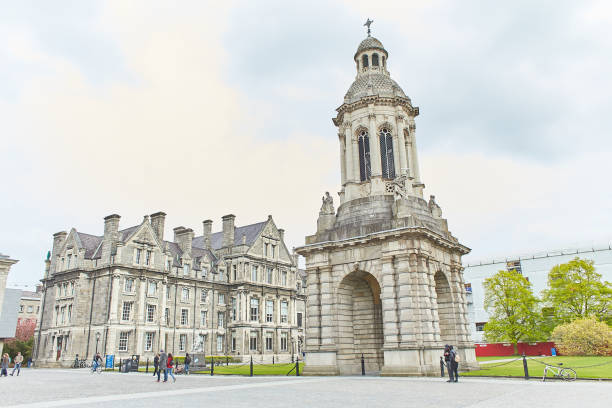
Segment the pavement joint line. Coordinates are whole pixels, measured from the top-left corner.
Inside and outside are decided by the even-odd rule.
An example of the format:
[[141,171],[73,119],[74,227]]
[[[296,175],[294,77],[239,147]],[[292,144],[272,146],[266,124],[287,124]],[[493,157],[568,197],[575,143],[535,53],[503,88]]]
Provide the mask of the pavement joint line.
[[47,408],[68,406],[75,405],[82,405],[127,400],[160,397],[168,397],[182,395],[204,393],[220,391],[236,390],[254,388],[283,386],[327,381],[334,377],[320,378],[261,382],[250,384],[239,384],[220,386],[193,388],[187,388],[175,390],[153,391],[126,394],[112,395],[95,396],[49,401],[45,401],[15,405],[10,405],[11,408]]

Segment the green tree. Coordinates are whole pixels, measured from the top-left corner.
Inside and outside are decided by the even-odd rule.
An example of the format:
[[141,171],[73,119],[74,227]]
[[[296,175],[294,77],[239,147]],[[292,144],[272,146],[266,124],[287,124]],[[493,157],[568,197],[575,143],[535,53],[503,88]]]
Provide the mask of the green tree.
[[591,316],[595,316],[599,320],[612,324],[612,284],[608,282],[602,282],[602,275],[596,272],[593,261],[577,258],[569,262],[554,266],[548,274],[548,289],[543,292],[543,300],[554,308],[555,318],[561,322],[567,322]]
[[484,281],[485,297],[484,306],[490,317],[484,328],[486,339],[491,342],[509,342],[513,344],[515,354],[518,354],[517,342],[540,340],[544,334],[541,327],[541,316],[539,312],[539,300],[533,293],[530,283],[519,272],[502,270]]
[[12,361],[17,354],[17,352],[21,352],[24,358],[24,363],[25,365],[32,354],[33,340],[34,340],[32,336],[29,340],[25,341],[16,340],[12,340],[5,342],[3,348],[2,353],[8,353]]

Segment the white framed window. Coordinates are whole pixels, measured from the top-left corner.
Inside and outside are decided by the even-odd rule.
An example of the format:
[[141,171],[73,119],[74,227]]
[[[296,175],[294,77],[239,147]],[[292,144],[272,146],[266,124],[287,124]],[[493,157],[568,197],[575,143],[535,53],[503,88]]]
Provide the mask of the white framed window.
[[[34,312],[33,311],[33,306],[28,306],[27,308],[27,312],[30,313]],[[21,305],[20,310],[22,313],[23,311],[23,305]]]
[[153,323],[154,321],[155,315],[156,305],[148,304],[147,307],[147,316],[146,314],[147,322]]
[[202,289],[201,291],[200,302],[202,303],[206,303],[207,301],[207,291],[206,289]]
[[276,249],[276,245],[271,245],[271,257],[274,258],[275,258]]
[[273,349],[273,334],[268,332],[267,334],[266,332],[266,337],[265,341],[266,351],[272,351]]
[[133,302],[123,302],[122,315],[122,320],[125,321],[129,321],[131,317],[131,313],[133,304]]
[[181,309],[181,325],[187,325],[188,323],[188,318],[189,310],[185,308]]
[[74,295],[74,286],[75,286],[73,282],[70,282],[70,294],[73,295]]
[[235,281],[237,280],[237,266],[238,265],[234,264],[232,266],[232,280]]
[[281,274],[281,285],[286,286],[287,284],[287,271],[285,270],[283,270]]
[[62,284],[62,296],[64,296],[65,297],[67,293],[67,283],[63,283],[65,284]]
[[303,316],[301,312],[298,312],[297,315],[297,327],[300,328],[302,327],[303,323]]
[[224,336],[222,335],[217,335],[217,352],[223,352],[224,349],[223,344]]
[[249,349],[252,351],[256,351],[257,349],[257,333],[256,331],[252,331],[250,332],[249,345]]
[[145,265],[149,265],[151,264],[152,256],[152,252],[151,250],[147,250],[145,256]]
[[68,254],[67,259],[67,269],[70,269],[71,265],[71,259],[72,255],[70,254]]
[[119,344],[119,351],[127,351],[128,347],[128,341],[129,333],[127,332],[122,332],[120,333]]
[[207,268],[203,266],[202,269],[202,273],[201,271],[202,277],[202,279],[206,279],[208,272]]
[[224,326],[224,313],[222,312],[218,312],[218,328],[223,328]]
[[140,264],[142,252],[142,249],[138,248],[136,248],[135,251],[135,261],[134,263],[138,265]]
[[263,250],[264,254],[264,257],[267,257],[268,255],[268,245],[269,245],[268,243],[264,243],[264,249],[263,247],[264,251]]
[[68,308],[67,320],[70,324],[71,321],[72,313],[72,305],[69,305]]
[[184,264],[183,267],[183,273],[184,275],[188,275],[189,273],[189,264]]
[[186,350],[187,340],[187,335],[185,334],[180,334],[179,339],[179,349],[180,351],[184,351]]
[[153,348],[154,332],[148,332],[146,333],[145,334],[145,350],[148,351],[152,351]]
[[207,325],[207,312],[206,310],[202,310],[200,314],[201,314],[201,327],[206,327]]
[[61,310],[61,317],[60,322],[62,325],[65,321],[65,311],[66,307],[64,306],[62,306],[60,310]]
[[219,293],[218,296],[218,301],[219,305],[225,305],[225,294],[221,293]]
[[270,323],[273,322],[274,305],[274,301],[272,300],[267,300],[266,303],[266,322]]
[[259,305],[259,299],[255,298],[251,298],[250,303],[250,320],[253,321],[258,321]]
[[273,268],[271,267],[267,267],[266,274],[266,281],[268,284],[272,284],[273,278]]
[[189,301],[189,297],[190,293],[189,288],[182,288],[181,293],[181,301],[183,302],[187,302]]
[[170,321],[169,308],[165,308],[165,314],[164,314],[166,325],[169,325]]
[[236,350],[237,341],[235,332],[232,332],[231,343],[231,349],[234,353]]
[[281,343],[280,345],[281,351],[287,351],[288,349],[288,333],[286,332],[282,332],[281,335]]
[[257,280],[257,269],[258,269],[256,265],[252,265],[251,274],[251,281],[256,282]]
[[172,260],[170,259],[168,259],[166,265],[166,270],[169,271],[171,270],[172,264]]
[[281,323],[287,323],[288,317],[288,302],[286,301],[281,301]]
[[19,312],[22,313],[24,312],[24,305],[22,305],[24,304],[20,305]]
[[148,290],[147,292],[148,296],[155,296],[157,291],[157,282],[153,281],[148,281]]
[[56,306],[55,309],[55,324],[58,325],[59,323],[59,306]]
[[134,279],[132,278],[126,278],[125,280],[124,287],[124,291],[128,293],[132,293],[134,289]]
[[237,299],[234,297],[232,297],[231,300],[231,317],[232,321],[235,321],[237,317]]

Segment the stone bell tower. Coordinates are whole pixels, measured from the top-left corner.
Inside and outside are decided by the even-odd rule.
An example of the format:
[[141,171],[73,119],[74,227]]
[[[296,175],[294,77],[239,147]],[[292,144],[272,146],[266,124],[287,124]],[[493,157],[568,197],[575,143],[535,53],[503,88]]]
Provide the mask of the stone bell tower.
[[469,337],[466,301],[462,271],[461,256],[470,252],[449,231],[440,207],[433,196],[425,200],[416,150],[415,119],[420,112],[390,75],[388,68],[389,54],[380,41],[371,36],[368,23],[368,36],[360,43],[354,56],[357,74],[333,120],[338,130],[341,178],[340,204],[336,213],[331,195],[325,194],[319,216],[316,234],[306,237],[306,244],[296,251],[306,258],[308,289],[305,374],[318,375],[352,374],[360,371],[361,355],[365,359],[366,370],[388,375],[434,375],[439,372],[439,359],[445,344],[453,344],[462,358],[461,369],[477,368],[473,343]]

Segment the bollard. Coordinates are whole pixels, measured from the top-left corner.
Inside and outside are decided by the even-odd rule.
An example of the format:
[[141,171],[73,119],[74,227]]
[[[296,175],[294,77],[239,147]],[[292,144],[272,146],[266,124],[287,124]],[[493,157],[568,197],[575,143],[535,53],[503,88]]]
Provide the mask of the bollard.
[[295,362],[294,361],[294,356],[292,352],[291,359],[291,363]]
[[361,372],[362,376],[365,376],[365,362],[363,353],[362,352],[361,359]]
[[149,358],[147,358],[146,363],[146,373],[148,373],[149,365]]
[[440,359],[440,363],[441,377],[443,378],[445,377],[444,370],[444,365],[445,367],[443,358],[441,355]]
[[211,356],[211,376],[215,375],[214,374],[214,356]]
[[252,378],[253,374],[253,359],[251,355],[250,364],[250,375]]
[[296,376],[300,376],[299,369],[299,358],[296,358],[295,365],[296,372]]
[[275,364],[275,360],[273,355],[272,360],[272,364],[274,365]]
[[121,359],[119,359],[119,372],[121,372],[121,367],[122,363]]
[[525,354],[523,352],[522,358],[523,356],[523,364],[525,380],[527,380],[529,379],[529,375],[527,362]]
[[229,364],[228,360],[228,356],[226,354],[226,366],[230,365]]

